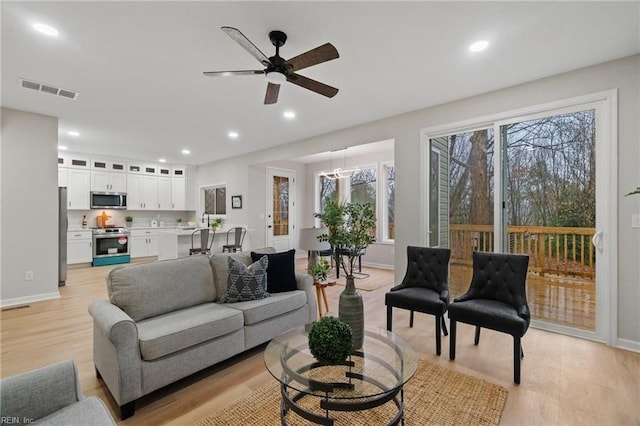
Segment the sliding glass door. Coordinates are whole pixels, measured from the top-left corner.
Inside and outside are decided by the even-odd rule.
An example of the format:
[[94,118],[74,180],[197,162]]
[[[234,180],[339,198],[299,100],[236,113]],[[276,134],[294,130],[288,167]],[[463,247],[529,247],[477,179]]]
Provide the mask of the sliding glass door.
[[499,126],[503,144],[504,187],[506,207],[504,211],[506,226],[504,252],[529,254],[528,298],[533,318],[595,332],[596,326],[596,252],[591,242],[596,230],[596,190],[595,109],[589,109],[521,121]]
[[611,270],[612,257],[603,235],[611,234],[610,208],[607,204],[607,189],[612,186],[610,174],[605,173],[598,164],[611,164],[608,140],[609,117],[607,102],[585,102],[573,106],[519,114],[474,128],[466,125],[464,131],[442,132],[423,141],[424,218],[424,236],[427,246],[451,248],[450,291],[453,299],[465,292],[469,285],[472,272],[472,254],[475,250],[527,254],[530,260],[527,282],[527,294],[533,321],[544,328],[604,340],[610,328],[608,323],[610,284],[598,272]]

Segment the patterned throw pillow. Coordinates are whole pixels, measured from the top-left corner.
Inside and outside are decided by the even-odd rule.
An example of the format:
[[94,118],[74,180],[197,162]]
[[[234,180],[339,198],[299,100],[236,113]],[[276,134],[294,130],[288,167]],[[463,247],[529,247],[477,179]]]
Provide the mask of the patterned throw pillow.
[[267,292],[267,275],[268,257],[263,255],[259,260],[248,267],[241,262],[231,257],[228,258],[228,268],[227,289],[224,295],[217,301],[220,303],[232,303],[245,301],[262,299],[271,296]]

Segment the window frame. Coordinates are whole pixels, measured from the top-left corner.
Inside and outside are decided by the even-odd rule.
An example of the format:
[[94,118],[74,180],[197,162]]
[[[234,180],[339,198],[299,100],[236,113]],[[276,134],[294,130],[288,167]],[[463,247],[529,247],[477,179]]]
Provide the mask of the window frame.
[[[200,209],[201,217],[207,214],[211,217],[216,218],[221,218],[226,219],[228,214],[228,207],[229,203],[228,201],[227,186],[226,182],[222,182],[224,183],[219,183],[202,185],[199,192],[200,196]],[[206,213],[206,191],[214,189],[217,190],[223,188],[225,191],[225,209],[224,213]],[[215,210],[219,210],[217,204],[214,199],[214,203],[216,203]]]
[[388,187],[388,168],[394,168],[394,187],[395,185],[395,165],[394,161],[380,162],[381,173],[382,177],[380,184],[384,195],[382,198],[382,222],[381,226],[382,237],[380,240],[382,244],[395,244],[395,238],[389,238],[389,228],[388,230],[389,221],[388,210],[389,210]]

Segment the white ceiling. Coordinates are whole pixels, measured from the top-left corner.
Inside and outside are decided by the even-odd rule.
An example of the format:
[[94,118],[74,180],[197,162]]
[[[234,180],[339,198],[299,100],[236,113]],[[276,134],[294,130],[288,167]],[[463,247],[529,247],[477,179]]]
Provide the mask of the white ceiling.
[[[59,117],[59,143],[75,151],[154,161],[162,157],[173,163],[200,164],[309,137],[634,54],[640,53],[640,2],[400,2],[1,2],[2,106]],[[237,27],[269,57],[275,52],[267,33],[275,28],[286,32],[289,40],[279,53],[287,59],[329,41],[336,46],[341,58],[303,70],[299,73],[341,89],[331,100],[288,83],[282,86],[278,104],[262,105],[267,82],[262,76],[215,78],[202,76],[204,70],[262,69],[259,63],[219,29],[223,26]],[[80,94],[76,101],[19,87],[19,77],[73,90]],[[36,20],[56,27],[61,34],[53,39],[35,32],[31,26]],[[486,52],[471,54],[466,47],[480,38],[491,42]],[[282,118],[283,110],[294,110],[298,116],[290,122]],[[226,136],[230,129],[241,135],[233,142]],[[80,132],[79,138],[66,135],[69,129]],[[190,157],[180,154],[182,148],[191,149]]]

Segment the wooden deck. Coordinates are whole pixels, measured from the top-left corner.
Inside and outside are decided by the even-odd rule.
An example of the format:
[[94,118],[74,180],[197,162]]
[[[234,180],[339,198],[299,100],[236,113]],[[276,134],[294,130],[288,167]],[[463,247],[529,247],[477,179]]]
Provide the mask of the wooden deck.
[[[507,226],[508,248],[509,253],[526,254],[530,257],[527,282],[527,299],[533,319],[591,331],[595,331],[596,296],[595,285],[595,254],[591,239],[595,232],[594,228],[549,227],[535,226]],[[453,299],[467,291],[471,279],[472,269],[472,252],[477,251],[494,251],[494,227],[490,225],[462,224],[450,224],[451,263],[450,276],[450,290]]]
[[[562,276],[550,274],[541,274],[537,272],[529,272],[526,283],[528,304],[533,319],[591,331],[595,331],[596,296],[594,280],[581,277]],[[450,291],[452,299],[465,293],[471,281],[472,270],[471,266],[451,263],[450,272]]]

